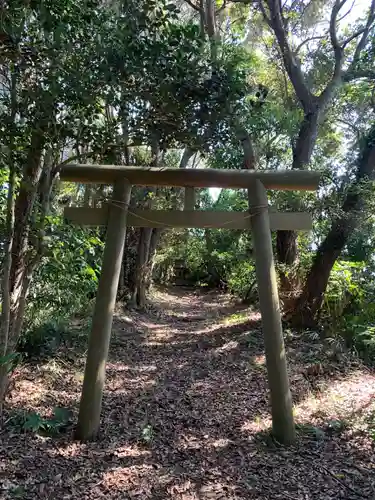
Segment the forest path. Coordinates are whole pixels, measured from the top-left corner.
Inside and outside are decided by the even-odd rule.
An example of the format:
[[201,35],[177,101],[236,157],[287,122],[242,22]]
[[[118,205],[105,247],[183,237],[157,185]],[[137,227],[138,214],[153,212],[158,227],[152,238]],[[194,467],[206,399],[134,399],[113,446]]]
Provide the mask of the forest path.
[[[265,362],[259,313],[233,304],[226,295],[179,289],[166,289],[153,291],[153,308],[147,313],[118,311],[115,319],[103,406],[102,432],[99,441],[85,444],[72,442],[70,433],[60,437],[48,438],[29,433],[19,436],[9,424],[0,435],[0,498],[48,499],[201,500],[285,500],[310,500],[375,498],[375,468],[374,443],[368,432],[370,419],[375,413],[375,375],[347,354],[338,363],[312,334],[303,336],[286,331],[286,346],[299,437],[295,447],[282,448],[269,437],[270,422]],[[77,409],[84,365],[84,357],[71,359],[62,352],[59,358],[31,367],[23,367],[17,373],[8,411],[25,408],[47,415],[55,405]]]

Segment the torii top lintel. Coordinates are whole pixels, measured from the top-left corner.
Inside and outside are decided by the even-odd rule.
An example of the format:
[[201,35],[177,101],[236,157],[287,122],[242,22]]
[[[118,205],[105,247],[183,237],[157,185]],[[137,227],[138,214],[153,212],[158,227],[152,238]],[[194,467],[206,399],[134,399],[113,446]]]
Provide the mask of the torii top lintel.
[[224,169],[220,170],[214,169],[182,169],[164,168],[134,167],[110,165],[67,164],[61,168],[60,178],[65,181],[100,184],[111,184],[120,179],[127,179],[131,185],[194,187],[198,188],[211,187],[239,189],[248,187],[253,181],[258,180],[268,189],[283,190],[305,190],[312,191],[317,190],[321,176],[316,172],[301,170],[266,170]]

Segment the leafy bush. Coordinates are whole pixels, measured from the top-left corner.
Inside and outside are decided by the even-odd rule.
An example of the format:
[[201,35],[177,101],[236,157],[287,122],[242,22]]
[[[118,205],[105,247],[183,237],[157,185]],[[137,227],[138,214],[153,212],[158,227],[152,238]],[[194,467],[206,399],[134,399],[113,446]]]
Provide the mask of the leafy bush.
[[72,420],[72,413],[68,408],[56,407],[53,410],[53,415],[49,418],[44,418],[38,413],[33,411],[31,412],[27,412],[23,411],[12,417],[9,423],[19,431],[26,431],[48,435],[55,435],[64,431],[70,424]]
[[28,360],[49,356],[64,342],[72,338],[71,329],[68,325],[74,315],[82,314],[87,315],[91,310],[91,305],[96,293],[103,249],[103,243],[96,230],[73,227],[66,224],[58,217],[50,217],[45,239],[46,243],[46,251],[41,263],[35,273],[33,282],[29,294],[23,332],[17,346],[18,352]]
[[43,358],[51,355],[68,337],[69,333],[66,326],[64,324],[51,321],[37,326],[34,328],[27,330],[21,337],[16,350],[23,355],[27,359]]
[[354,310],[361,306],[364,298],[364,282],[365,264],[361,262],[337,261],[334,265],[331,273],[324,301],[322,312],[322,319],[328,318],[330,323],[338,324],[345,313],[349,313],[351,309]]
[[55,324],[70,318],[73,315],[86,310],[96,293],[104,245],[97,231],[84,229],[70,226],[62,222],[59,217],[50,218],[50,224],[47,234],[47,251],[35,275],[28,299],[28,305],[25,324],[25,330],[29,330],[45,323],[51,323],[51,316]]
[[22,355],[18,352],[13,352],[4,356],[0,356],[0,367],[5,366],[7,367],[7,373],[11,373],[22,360]]
[[239,262],[232,270],[228,282],[230,292],[246,301],[253,298],[253,295],[256,289],[256,281],[255,268],[253,263],[247,262]]
[[366,362],[375,363],[375,314],[374,291],[371,285],[371,270],[361,262],[337,261],[333,268],[324,301],[322,312],[322,319],[332,333],[342,335],[345,339],[348,347],[354,349]]
[[[346,336],[351,345],[360,356],[367,362],[371,364],[375,364],[375,325],[368,325],[355,322],[357,318],[360,322],[360,317],[355,317],[347,321],[346,328]],[[374,318],[372,320],[374,323]],[[375,318],[375,311],[374,316]]]

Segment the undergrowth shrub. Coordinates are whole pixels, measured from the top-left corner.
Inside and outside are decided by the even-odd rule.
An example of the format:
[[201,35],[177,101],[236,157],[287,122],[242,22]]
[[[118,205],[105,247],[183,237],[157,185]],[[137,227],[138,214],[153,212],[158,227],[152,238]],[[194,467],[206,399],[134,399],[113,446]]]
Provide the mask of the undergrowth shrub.
[[8,423],[19,432],[23,431],[26,432],[31,432],[44,435],[51,436],[59,434],[65,431],[69,427],[72,422],[72,413],[69,409],[61,407],[54,407],[52,416],[48,418],[43,417],[39,413],[32,411],[26,411],[22,410],[16,413],[9,419]]
[[247,301],[254,299],[256,291],[256,282],[255,267],[253,263],[249,262],[242,262],[238,262],[232,270],[229,276],[228,283],[229,290],[232,294],[237,296],[241,298],[242,300]]
[[375,295],[372,285],[372,271],[361,262],[337,261],[333,268],[325,296],[321,314],[321,320],[325,325],[331,336],[340,335],[344,338],[348,347],[353,349],[368,363],[375,364]]
[[17,347],[17,351],[26,359],[40,358],[47,357],[53,354],[68,337],[69,333],[67,325],[63,323],[50,321],[39,325],[26,331],[19,340]]
[[73,346],[76,349],[81,347],[87,339],[88,334],[89,318],[85,321],[78,321],[72,324],[72,321],[65,320],[60,322],[48,321],[24,332],[17,345],[17,352],[23,360],[34,361],[53,357],[61,347],[69,348]]
[[81,316],[86,317],[91,314],[93,301],[96,293],[104,245],[97,230],[75,227],[65,224],[60,217],[51,217],[46,235],[46,251],[38,268],[35,273],[33,282],[30,290],[22,335],[18,343],[18,352],[22,353],[23,357],[29,360],[36,358],[51,356],[60,346],[63,342],[72,341],[77,335],[77,328],[72,328],[72,321],[74,317]]

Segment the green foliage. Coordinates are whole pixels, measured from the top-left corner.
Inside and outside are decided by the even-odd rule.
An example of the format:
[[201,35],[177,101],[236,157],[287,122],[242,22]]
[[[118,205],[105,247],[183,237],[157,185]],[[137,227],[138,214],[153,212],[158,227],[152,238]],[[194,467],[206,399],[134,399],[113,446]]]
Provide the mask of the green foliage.
[[372,307],[371,310],[362,316],[357,316],[349,317],[346,322],[346,334],[350,341],[353,347],[364,360],[371,364],[375,364],[375,307]]
[[103,242],[98,231],[78,228],[67,225],[58,217],[49,217],[44,237],[45,243],[45,252],[40,265],[36,270],[29,294],[23,332],[17,346],[17,351],[27,360],[39,359],[53,355],[62,344],[68,343],[77,338],[77,327],[72,327],[72,317],[80,315],[88,316],[92,308],[91,305],[96,294],[103,251]]
[[331,274],[324,300],[324,305],[323,314],[326,314],[330,321],[337,323],[349,307],[356,308],[358,304],[362,303],[364,291],[362,287],[363,273],[365,269],[364,263],[345,261],[337,261],[334,265]]
[[153,427],[149,424],[146,425],[146,426],[142,428],[141,434],[141,438],[145,443],[150,444],[153,440],[155,436],[155,431]]
[[348,347],[352,348],[369,363],[375,363],[375,317],[374,292],[371,281],[373,272],[362,262],[338,261],[333,267],[324,301],[322,312],[322,320],[334,334],[340,334],[345,338]]
[[12,352],[4,356],[0,356],[0,368],[1,366],[5,366],[8,368],[6,368],[8,373],[11,373],[22,360],[22,355],[18,352]]
[[[217,57],[213,62],[209,43],[200,35],[198,21],[182,19],[177,4],[164,0],[133,0],[117,3],[94,0],[5,1],[0,27],[1,59],[5,82],[0,92],[1,143],[0,154],[0,232],[4,235],[5,203],[8,186],[9,164],[16,166],[16,192],[33,157],[36,131],[43,139],[40,162],[52,153],[54,173],[61,159],[76,153],[89,152],[89,161],[146,165],[150,162],[149,144],[157,142],[163,153],[163,165],[177,167],[180,149],[187,146],[200,153],[200,161],[210,168],[242,168],[244,163],[239,130],[250,133],[261,168],[290,168],[303,114],[275,48],[274,39],[263,29],[265,24],[260,13],[238,2],[227,6],[220,32],[224,34],[217,45]],[[28,262],[32,261],[40,244],[44,252],[40,265],[36,267],[28,299],[23,337],[18,347],[28,357],[45,355],[52,352],[69,334],[64,325],[73,315],[89,309],[97,287],[103,248],[101,232],[65,225],[58,215],[62,211],[53,198],[68,188],[56,188],[51,195],[51,216],[46,217],[42,209],[43,189],[38,185],[35,205],[27,216],[31,226],[26,244]],[[321,117],[316,148],[309,168],[329,172],[319,196],[290,192],[271,194],[270,203],[276,209],[309,209],[315,216],[313,236],[299,238],[301,254],[298,274],[303,280],[311,263],[316,245],[325,235],[347,192],[348,183],[357,176],[352,155],[373,122],[373,82],[366,78],[345,83],[338,91],[326,117]],[[246,299],[253,290],[254,276],[251,236],[242,231],[207,230],[171,231],[164,235],[153,272],[160,282],[171,280],[175,262],[184,262],[190,283],[227,286],[233,294]],[[374,313],[371,303],[374,294],[370,288],[374,226],[371,220],[344,250],[344,259],[334,265],[320,318],[331,327],[349,332],[355,349],[372,352]],[[298,55],[307,85],[312,92],[320,93],[333,73],[333,55],[328,37],[322,35],[322,40],[303,45]],[[308,39],[328,2],[320,0],[307,4],[301,1],[284,4],[284,15],[292,41]],[[246,191],[223,190],[215,203],[203,189],[198,202],[201,208],[219,210],[247,210]],[[149,195],[158,209],[181,207],[181,191],[164,189]],[[357,65],[361,70],[372,69],[375,51],[373,37],[369,37]],[[134,190],[137,204],[141,205],[145,198],[143,190]],[[70,186],[69,196],[80,203],[80,196]],[[354,38],[344,52],[349,55],[354,48]],[[373,144],[374,134],[368,134],[366,146]],[[20,358],[2,359],[12,365]],[[44,167],[41,179],[50,175]]]
[[65,324],[52,322],[48,322],[27,330],[26,330],[21,337],[18,343],[17,350],[25,359],[34,360],[50,356],[57,350],[62,343],[70,338],[70,333]]
[[249,262],[244,261],[237,263],[232,269],[228,281],[228,285],[230,292],[244,300],[254,299],[254,295],[256,290],[256,280],[254,262]]
[[53,410],[53,415],[48,418],[42,417],[39,413],[32,411],[30,412],[22,411],[15,415],[10,419],[9,423],[19,431],[29,432],[47,435],[55,435],[65,431],[68,428],[72,421],[72,413],[69,409],[61,407],[55,407]]
[[46,252],[37,271],[30,291],[26,321],[27,328],[36,327],[47,322],[57,323],[70,318],[72,314],[87,310],[96,292],[104,246],[103,241],[97,231],[78,228],[67,225],[59,217],[50,218],[45,238],[46,246]]

